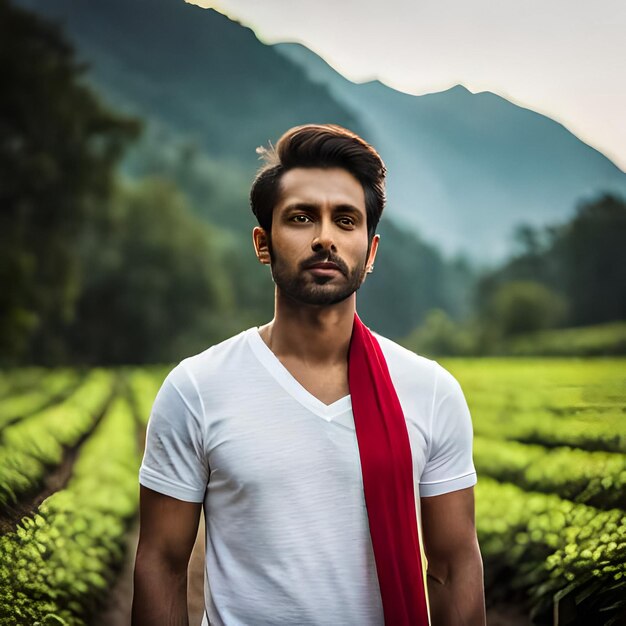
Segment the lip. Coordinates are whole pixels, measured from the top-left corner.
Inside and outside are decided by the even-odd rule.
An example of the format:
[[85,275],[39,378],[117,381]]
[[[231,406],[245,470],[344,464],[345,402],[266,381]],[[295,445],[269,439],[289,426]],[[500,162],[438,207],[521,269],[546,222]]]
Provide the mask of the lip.
[[329,262],[318,262],[320,263],[316,263],[309,266],[308,269],[318,269],[316,268],[325,269],[334,269],[339,270],[339,268],[335,263]]
[[331,262],[323,262],[321,263],[317,263],[306,268],[307,269],[319,275],[332,275],[335,273],[342,273],[337,265]]

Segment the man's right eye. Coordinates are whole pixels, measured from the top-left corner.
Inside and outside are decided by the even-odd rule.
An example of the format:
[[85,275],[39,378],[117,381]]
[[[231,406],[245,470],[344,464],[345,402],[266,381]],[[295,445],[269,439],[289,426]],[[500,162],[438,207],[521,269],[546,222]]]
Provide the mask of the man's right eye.
[[291,220],[298,223],[306,223],[306,220],[311,220],[308,216],[303,214],[299,214],[292,217]]

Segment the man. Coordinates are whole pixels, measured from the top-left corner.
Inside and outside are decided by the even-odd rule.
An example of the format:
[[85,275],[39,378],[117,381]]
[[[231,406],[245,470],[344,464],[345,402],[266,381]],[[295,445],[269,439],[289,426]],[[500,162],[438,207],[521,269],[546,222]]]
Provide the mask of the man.
[[187,565],[196,536],[202,504],[206,521],[205,624],[231,626],[254,625],[483,625],[485,621],[482,562],[475,532],[471,417],[458,381],[435,361],[419,356],[368,330],[356,315],[356,291],[373,268],[379,242],[375,230],[383,208],[385,167],[373,148],[348,130],[332,125],[309,125],[290,129],[266,155],[267,163],[256,177],[251,192],[251,205],[260,225],[253,229],[254,250],[260,262],[270,266],[275,286],[275,315],[270,323],[250,329],[183,361],[170,372],[157,395],[148,426],[146,448],[141,470],[141,528],[136,560],[133,624],[187,624]]

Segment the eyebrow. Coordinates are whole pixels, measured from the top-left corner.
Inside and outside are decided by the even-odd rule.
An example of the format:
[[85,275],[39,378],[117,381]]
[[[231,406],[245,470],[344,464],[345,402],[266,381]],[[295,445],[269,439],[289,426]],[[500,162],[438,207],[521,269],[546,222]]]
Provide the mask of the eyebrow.
[[[321,206],[315,204],[303,202],[297,202],[288,205],[283,208],[283,214],[292,211],[311,211],[318,212]],[[351,213],[358,216],[362,216],[362,211],[358,208],[349,204],[340,204],[333,207],[333,213]]]

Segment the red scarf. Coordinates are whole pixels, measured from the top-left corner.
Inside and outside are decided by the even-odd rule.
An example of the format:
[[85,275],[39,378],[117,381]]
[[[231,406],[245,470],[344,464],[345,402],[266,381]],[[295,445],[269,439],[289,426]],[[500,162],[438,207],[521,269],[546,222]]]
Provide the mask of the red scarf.
[[353,329],[349,352],[349,385],[362,470],[365,500],[386,626],[428,626],[429,621],[416,514],[411,450],[404,416],[383,354],[378,341],[355,313]]

